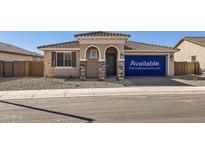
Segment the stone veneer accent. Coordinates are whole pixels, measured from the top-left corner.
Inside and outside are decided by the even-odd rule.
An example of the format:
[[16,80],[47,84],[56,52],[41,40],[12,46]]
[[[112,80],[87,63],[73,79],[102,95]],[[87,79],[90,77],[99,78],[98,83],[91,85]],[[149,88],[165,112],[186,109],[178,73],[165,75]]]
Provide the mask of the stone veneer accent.
[[53,76],[54,75],[54,71],[52,65],[51,55],[51,51],[44,51],[44,74],[45,78],[47,76]]
[[80,61],[80,71],[79,75],[80,73],[80,78],[81,80],[85,80],[87,75],[87,61]]
[[99,80],[104,80],[106,75],[106,61],[99,61],[98,65],[99,71]]
[[117,79],[119,80],[123,80],[125,75],[124,70],[124,60],[118,60],[117,65]]

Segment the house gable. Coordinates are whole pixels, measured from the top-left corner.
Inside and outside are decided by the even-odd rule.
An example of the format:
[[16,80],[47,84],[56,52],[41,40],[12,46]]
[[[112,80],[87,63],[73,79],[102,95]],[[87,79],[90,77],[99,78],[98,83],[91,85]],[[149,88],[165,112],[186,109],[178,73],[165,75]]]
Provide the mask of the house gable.
[[205,69],[205,60],[204,62],[205,56],[205,47],[194,42],[188,41],[189,40],[184,40],[179,44],[178,44],[177,48],[181,50],[180,51],[176,53],[175,54],[175,61],[186,61],[191,62],[192,60],[192,56],[195,56],[196,57],[196,61],[199,61],[201,69]]

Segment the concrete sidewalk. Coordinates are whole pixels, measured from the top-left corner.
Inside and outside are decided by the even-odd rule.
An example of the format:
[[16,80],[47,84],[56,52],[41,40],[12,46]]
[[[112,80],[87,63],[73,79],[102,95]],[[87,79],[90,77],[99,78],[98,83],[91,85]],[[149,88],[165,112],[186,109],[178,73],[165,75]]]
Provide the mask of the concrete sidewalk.
[[170,86],[172,87],[167,86],[169,87],[143,87],[115,88],[100,88],[80,89],[65,89],[45,90],[35,90],[15,91],[0,91],[0,98],[1,100],[14,99],[20,99],[41,98],[49,98],[72,97],[93,96],[98,96],[127,95],[133,95],[154,94],[194,94],[192,93],[201,94],[205,94],[205,87],[193,87],[187,86],[181,87],[175,86],[177,87]]

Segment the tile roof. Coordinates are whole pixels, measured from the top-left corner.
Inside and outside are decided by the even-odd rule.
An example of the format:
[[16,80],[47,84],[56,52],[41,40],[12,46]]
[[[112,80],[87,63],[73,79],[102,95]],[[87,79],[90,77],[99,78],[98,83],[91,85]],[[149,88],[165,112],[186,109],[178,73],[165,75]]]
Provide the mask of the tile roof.
[[140,42],[128,41],[125,44],[125,48],[123,48],[127,51],[125,52],[138,52],[142,51],[147,52],[174,52],[178,51],[178,49],[170,47],[158,45],[149,44]]
[[13,45],[5,43],[0,42],[0,52],[4,52],[11,53],[16,54],[14,53],[18,54],[31,56],[42,57],[43,57],[42,55],[34,52],[29,51]]
[[[124,49],[128,52],[138,52],[142,51],[151,52],[157,51],[157,52],[161,51],[162,52],[166,52],[179,51],[175,48],[169,47],[157,45],[150,44],[138,42],[128,41],[125,44]],[[71,41],[73,42],[68,42],[53,44],[49,45],[39,46],[38,49],[47,48],[60,48],[64,49],[69,48],[80,48],[80,46],[78,42],[79,41]]]
[[178,43],[177,44],[175,47],[178,47],[179,43],[180,45],[182,41],[185,40],[186,40],[193,43],[200,45],[205,47],[205,37],[185,37]]
[[47,45],[45,45],[37,47],[38,49],[45,48],[80,48],[80,46],[78,42],[79,41],[74,41],[70,42],[66,42],[53,44]]
[[73,36],[76,37],[130,37],[130,35],[122,33],[116,32],[110,32],[100,31],[96,31],[98,32],[93,32],[83,33],[75,35]]
[[34,52],[33,51],[34,56],[39,57],[43,57],[41,58],[45,57],[41,54]]

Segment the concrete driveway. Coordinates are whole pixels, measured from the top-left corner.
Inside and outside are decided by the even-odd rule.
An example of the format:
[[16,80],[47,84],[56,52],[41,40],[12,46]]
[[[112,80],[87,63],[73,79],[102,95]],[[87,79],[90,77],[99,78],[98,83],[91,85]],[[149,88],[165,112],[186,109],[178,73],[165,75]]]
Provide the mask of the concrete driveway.
[[192,86],[192,85],[188,83],[184,83],[183,81],[177,81],[176,78],[172,77],[173,78],[169,77],[127,77],[124,82],[128,86]]
[[0,122],[76,122],[115,122],[119,123],[138,122],[205,122],[205,94],[184,94],[158,94],[123,96],[108,96],[86,97],[60,98],[35,99],[13,100],[0,100]]
[[182,76],[168,77],[125,77],[127,78],[123,81],[125,85],[130,86],[205,86],[205,75],[203,74],[201,75],[186,75]]

